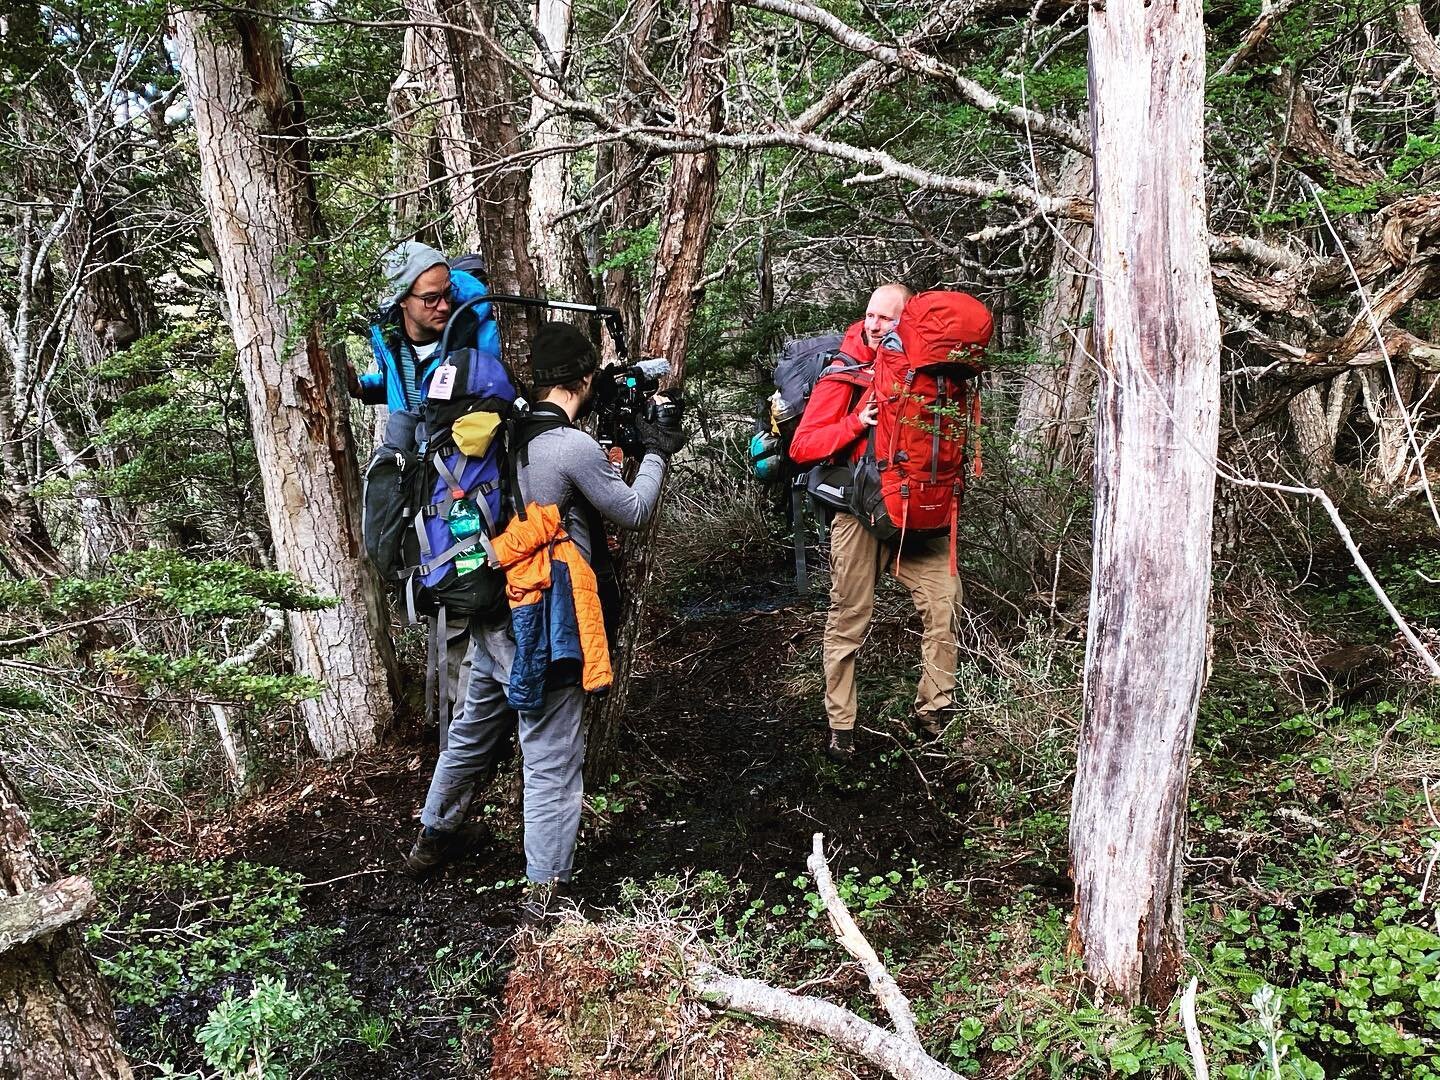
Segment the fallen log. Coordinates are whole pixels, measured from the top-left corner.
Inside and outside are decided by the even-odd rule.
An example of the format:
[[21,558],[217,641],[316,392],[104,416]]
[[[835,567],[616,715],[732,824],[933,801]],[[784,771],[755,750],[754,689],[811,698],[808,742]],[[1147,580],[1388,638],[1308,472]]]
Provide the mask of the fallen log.
[[14,896],[0,896],[0,954],[49,935],[86,917],[95,904],[95,896],[92,884],[83,877],[71,876]]
[[883,1069],[897,1080],[959,1080],[959,1075],[931,1058],[919,1045],[864,1020],[849,1010],[819,998],[799,995],[756,980],[725,975],[711,965],[701,964],[693,967],[689,980],[692,990],[709,1003],[756,1018],[774,1021],[823,1035],[839,1047]]

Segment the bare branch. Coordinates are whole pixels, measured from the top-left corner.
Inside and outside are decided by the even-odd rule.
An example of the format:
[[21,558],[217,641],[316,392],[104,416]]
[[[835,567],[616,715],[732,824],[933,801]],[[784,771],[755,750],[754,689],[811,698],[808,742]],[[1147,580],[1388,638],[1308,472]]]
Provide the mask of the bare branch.
[[1021,132],[1029,130],[1045,135],[1082,154],[1090,155],[1090,142],[1086,133],[1064,121],[1004,100],[948,64],[911,46],[888,46],[874,40],[827,11],[803,0],[740,0],[741,4],[754,9],[787,16],[820,29],[846,48],[882,63],[916,71],[954,86],[965,100]]
[[910,1004],[855,922],[836,888],[824,855],[824,835],[818,832],[813,835],[813,850],[806,864],[815,880],[818,892],[825,905],[833,929],[842,946],[860,962],[876,998],[890,1016],[897,1033],[906,1041],[920,1047],[914,1016]]
[[864,1020],[847,1010],[822,999],[794,994],[756,980],[727,976],[709,964],[698,964],[691,970],[690,985],[704,999],[722,1008],[738,1011],[758,1018],[780,1022],[824,1035],[843,1049],[859,1056],[885,1070],[899,1080],[959,1080],[959,1075],[939,1064],[916,1045]]
[[1280,0],[1265,10],[1245,33],[1241,46],[1227,59],[1215,73],[1215,78],[1230,75],[1256,51],[1264,42],[1273,24],[1282,17],[1297,4],[1299,0]]

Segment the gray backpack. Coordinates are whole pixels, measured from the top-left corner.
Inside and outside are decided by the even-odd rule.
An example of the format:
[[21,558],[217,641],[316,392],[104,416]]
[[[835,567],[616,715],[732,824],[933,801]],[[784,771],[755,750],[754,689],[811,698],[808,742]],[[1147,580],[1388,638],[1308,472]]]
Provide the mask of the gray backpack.
[[838,354],[842,339],[840,334],[829,334],[802,339],[793,339],[784,343],[779,360],[774,370],[773,380],[790,417],[798,418],[803,411],[815,384],[824,370]]
[[[789,445],[816,383],[838,359],[850,360],[839,351],[844,337],[838,333],[793,340],[784,343],[773,376],[779,398],[775,419],[780,433],[778,451],[785,466],[780,475],[790,485],[790,514],[793,528],[796,583],[800,592],[807,591],[806,526],[807,511],[814,520],[822,542],[831,513],[837,509],[848,509],[851,471],[848,464],[823,464],[798,472],[789,459]],[[850,366],[833,369],[848,371],[861,366],[857,361],[849,361]]]

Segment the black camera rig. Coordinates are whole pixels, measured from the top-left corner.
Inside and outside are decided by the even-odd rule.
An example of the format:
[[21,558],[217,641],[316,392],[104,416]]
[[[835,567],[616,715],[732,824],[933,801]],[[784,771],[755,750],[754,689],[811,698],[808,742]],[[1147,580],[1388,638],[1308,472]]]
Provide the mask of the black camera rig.
[[[619,446],[627,455],[637,456],[644,450],[636,424],[637,416],[667,428],[679,429],[683,407],[676,394],[670,393],[674,400],[656,401],[661,381],[671,372],[669,361],[664,358],[644,359],[631,364],[621,311],[612,307],[507,294],[489,294],[469,300],[455,308],[447,324],[445,338],[462,311],[484,303],[511,304],[526,307],[586,314],[601,320],[610,337],[619,363],[600,367],[596,374],[597,440],[605,447]],[[442,355],[448,342],[442,341]]]
[[661,380],[670,373],[669,361],[663,358],[654,358],[623,366],[615,365],[601,369],[597,375],[596,394],[596,411],[599,429],[599,441],[606,447],[617,445],[628,455],[639,456],[644,450],[636,422],[639,417],[663,427],[679,430],[683,407],[678,400],[657,401]]

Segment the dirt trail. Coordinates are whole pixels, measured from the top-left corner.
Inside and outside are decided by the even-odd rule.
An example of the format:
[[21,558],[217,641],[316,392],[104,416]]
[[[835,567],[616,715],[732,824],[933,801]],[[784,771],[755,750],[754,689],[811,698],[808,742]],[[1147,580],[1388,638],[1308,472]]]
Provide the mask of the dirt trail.
[[[634,711],[621,748],[628,771],[608,800],[621,799],[624,810],[587,817],[577,858],[576,892],[582,904],[598,908],[615,903],[622,880],[708,869],[741,881],[748,896],[760,895],[783,875],[801,874],[813,832],[822,831],[841,856],[836,866],[858,866],[866,873],[917,863],[952,868],[963,863],[960,797],[938,762],[898,753],[899,741],[863,736],[866,752],[854,769],[825,764],[818,699],[810,712],[798,715],[776,686],[779,671],[818,641],[820,601],[764,587],[657,617],[654,640],[631,696]],[[369,1011],[385,1012],[397,994],[421,1001],[433,999],[431,966],[439,949],[452,946],[454,955],[494,954],[497,966],[478,995],[482,1007],[498,1000],[517,890],[493,886],[524,875],[518,838],[503,838],[430,882],[414,883],[395,869],[417,826],[415,818],[436,753],[427,745],[387,745],[344,771],[315,770],[283,792],[273,793],[211,831],[216,853],[299,872],[309,884],[304,897],[314,924],[344,928],[330,958],[350,975],[353,990]],[[347,1078],[472,1076],[483,1069],[487,1048],[449,1045],[459,1025],[439,1020],[420,1036],[401,1030],[388,1051],[376,1055],[357,1047],[342,1071]],[[878,624],[869,649],[891,659],[910,647],[903,626]],[[906,922],[907,944],[918,947],[928,928]]]

